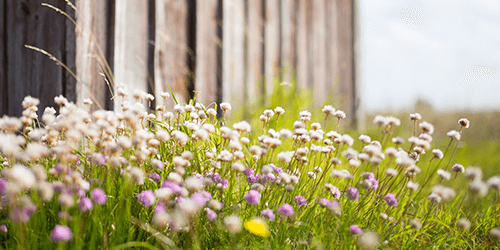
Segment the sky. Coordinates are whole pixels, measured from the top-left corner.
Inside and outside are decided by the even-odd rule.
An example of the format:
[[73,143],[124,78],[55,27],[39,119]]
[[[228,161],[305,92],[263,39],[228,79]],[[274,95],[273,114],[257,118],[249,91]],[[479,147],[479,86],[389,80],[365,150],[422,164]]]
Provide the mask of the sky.
[[417,99],[422,98],[431,103],[433,107],[440,111],[461,110],[500,110],[500,0],[359,0],[360,46],[360,59],[359,72],[362,107],[368,112],[387,110],[398,111],[411,110]]

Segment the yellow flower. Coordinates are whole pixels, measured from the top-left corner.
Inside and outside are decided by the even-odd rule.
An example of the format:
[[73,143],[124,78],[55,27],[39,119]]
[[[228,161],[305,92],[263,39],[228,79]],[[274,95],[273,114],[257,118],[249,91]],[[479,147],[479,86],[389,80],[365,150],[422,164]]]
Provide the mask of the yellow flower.
[[244,226],[249,232],[258,236],[265,237],[269,237],[270,233],[269,232],[268,226],[266,222],[266,221],[261,218],[254,218],[250,220],[245,222]]

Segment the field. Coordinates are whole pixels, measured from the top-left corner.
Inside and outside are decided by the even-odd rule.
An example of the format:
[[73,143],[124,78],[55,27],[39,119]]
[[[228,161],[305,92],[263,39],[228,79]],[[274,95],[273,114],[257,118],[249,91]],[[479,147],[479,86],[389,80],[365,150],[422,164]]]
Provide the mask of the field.
[[[36,115],[38,99],[27,97],[23,103],[24,112],[21,118],[3,117],[0,121],[1,178],[0,243],[1,248],[38,249],[353,249],[494,249],[500,240],[499,190],[500,144],[499,114],[494,112],[435,113],[429,107],[417,106],[412,114],[391,114],[368,116],[363,130],[348,130],[349,116],[331,106],[304,111],[311,103],[309,93],[297,94],[293,87],[276,92],[263,106],[242,109],[223,102],[219,106],[219,117],[213,104],[206,107],[194,101],[186,105],[178,104],[171,110],[160,104],[171,95],[163,92],[155,111],[147,111],[147,99],[154,99],[144,93],[133,92],[136,104],[123,104],[123,111],[97,111],[92,113],[78,108],[63,97],[55,97],[59,107],[45,109],[40,118]],[[117,94],[124,96],[128,90],[121,89]]]

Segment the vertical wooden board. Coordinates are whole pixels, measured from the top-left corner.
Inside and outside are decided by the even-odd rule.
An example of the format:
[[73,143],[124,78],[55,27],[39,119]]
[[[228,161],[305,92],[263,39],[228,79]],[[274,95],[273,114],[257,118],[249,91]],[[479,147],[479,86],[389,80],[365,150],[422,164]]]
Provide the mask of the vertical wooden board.
[[217,102],[217,25],[216,17],[218,0],[197,0],[196,25],[196,64],[195,87],[195,91],[198,92],[197,99],[206,105],[212,104]]
[[352,38],[352,4],[351,0],[342,0],[337,2],[338,26],[339,57],[340,77],[339,92],[343,98],[342,103],[347,115],[352,119],[354,101],[352,70],[353,63]]
[[[170,88],[180,103],[186,102],[188,93],[186,88],[188,71],[187,64],[187,55],[188,51],[187,38],[187,22],[188,6],[186,0],[156,0],[156,51],[155,62],[156,66],[155,75],[155,93],[159,105],[161,97],[160,94],[163,92],[170,92]],[[168,99],[166,104],[171,108],[174,104],[172,99]]]
[[[66,66],[73,72],[77,72],[76,65],[76,53],[77,47],[76,40],[76,28],[74,23],[69,19],[65,19],[65,50]],[[76,89],[77,85],[77,81],[71,73],[64,69],[63,74],[63,83],[64,81],[63,90],[63,95],[70,101],[76,103],[76,97],[77,93]],[[67,14],[74,20],[76,20],[76,11],[70,5],[66,5],[64,9]],[[70,2],[76,7],[76,0],[71,0]]]
[[265,92],[268,97],[272,95],[274,90],[274,80],[279,77],[280,69],[280,14],[279,1],[275,0],[267,0],[265,8],[265,76]]
[[[23,99],[27,94],[40,99],[39,115],[45,107],[54,105],[53,97],[58,95],[63,94],[63,68],[47,57],[39,52],[28,49],[24,45],[29,45],[37,47],[44,50],[65,63],[65,17],[59,13],[47,7],[43,7],[34,1],[24,0],[7,0],[6,4],[7,14],[6,20],[8,29],[7,42],[7,58],[6,65],[8,73],[7,79],[9,100],[9,109],[8,113],[11,115],[20,116],[22,111],[21,103]],[[65,2],[54,0],[49,0],[44,2],[61,9],[65,9]]]
[[333,101],[337,101],[340,94],[336,91],[335,86],[338,86],[340,78],[339,57],[340,52],[338,38],[338,25],[337,0],[326,0],[326,5],[325,9],[326,13],[326,66],[326,89],[327,93],[333,95]]
[[296,11],[295,0],[281,0],[281,63],[281,68],[283,72],[283,81],[290,81],[293,74],[296,69],[296,39],[297,29],[296,22],[297,18]]
[[297,48],[297,84],[300,89],[306,89],[309,85],[309,63],[308,50],[307,13],[307,0],[297,0]]
[[239,101],[242,103],[232,103],[235,104],[243,105],[244,95],[244,43],[245,18],[244,11],[244,0],[234,0],[232,1],[223,1],[223,11],[224,15],[223,20],[223,76],[222,88],[223,86],[222,100],[226,102],[234,102]]
[[78,10],[77,23],[77,45],[76,58],[77,76],[80,81],[76,88],[76,93],[77,105],[81,107],[86,107],[82,102],[86,99],[91,99],[94,103],[93,110],[101,109],[105,109],[107,83],[101,74],[107,75],[107,67],[105,62],[106,58],[106,9],[107,5],[105,1],[95,0],[78,0],[76,6]]
[[[147,72],[148,32],[148,1],[124,0],[116,0],[116,7],[115,30],[114,69],[115,81],[116,85],[124,85],[132,93],[137,90],[146,92],[148,90],[147,83]],[[115,98],[114,109],[121,110],[120,98]],[[132,94],[126,100],[133,101]]]
[[255,102],[261,93],[263,70],[262,59],[263,61],[263,21],[262,10],[263,12],[262,0],[247,0],[248,8],[247,25],[248,29],[247,36],[247,61],[246,65],[247,69],[246,88],[246,99],[248,104],[256,103]]
[[1,19],[0,27],[0,117],[7,113],[8,103],[8,92],[7,87],[6,76],[7,70],[6,72],[5,55],[6,51],[5,42],[6,33],[4,28],[6,27],[6,23],[5,8],[6,2],[4,1],[0,3],[0,21]]
[[316,1],[312,1],[313,6],[312,11],[312,33],[313,31],[312,40],[312,60],[313,64],[312,68],[313,72],[312,77],[313,81],[313,85],[314,105],[318,106],[324,103],[327,97],[326,84],[325,73],[326,75],[326,59],[325,52],[326,48],[325,33],[326,33],[325,26],[325,7],[324,0],[318,0]]

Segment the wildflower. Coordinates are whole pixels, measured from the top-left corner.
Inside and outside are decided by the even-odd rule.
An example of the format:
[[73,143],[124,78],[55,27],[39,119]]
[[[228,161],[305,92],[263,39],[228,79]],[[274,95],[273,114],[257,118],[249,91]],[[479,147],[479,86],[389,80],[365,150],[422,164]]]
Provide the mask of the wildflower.
[[[54,193],[54,189],[52,184],[47,182],[43,182],[38,185],[38,193],[41,198],[45,201],[49,201],[52,200]],[[2,193],[1,191],[1,187],[0,188],[0,194]],[[0,183],[0,187],[1,185]],[[1,179],[0,181],[1,182]]]
[[375,190],[378,188],[378,182],[375,178],[374,174],[370,172],[366,172],[360,175],[364,178],[360,183],[362,186],[368,189]]
[[210,108],[208,109],[207,110],[207,114],[210,116],[215,117],[217,115],[217,111],[215,109],[211,108]]
[[435,158],[442,159],[444,156],[443,152],[439,149],[433,149],[432,152]]
[[[456,195],[456,193],[454,189],[450,187],[446,187],[441,185],[437,185],[433,187],[432,192],[439,196],[442,200],[447,201],[455,197]],[[440,198],[438,202],[442,201],[440,200]]]
[[244,197],[248,204],[249,203],[251,205],[255,205],[260,203],[261,195],[258,191],[254,190],[250,190]]
[[433,134],[434,130],[434,126],[433,125],[429,123],[424,121],[425,122],[423,122],[419,124],[420,130],[421,128],[423,132],[429,134]]
[[0,232],[5,233],[7,233],[7,226],[5,224],[1,224],[3,225],[0,225]]
[[361,248],[366,249],[375,249],[380,243],[380,239],[377,233],[370,231],[369,231],[362,233],[357,239],[357,243]]
[[391,193],[388,193],[384,198],[384,199],[388,205],[393,207],[397,206],[397,200],[395,196]]
[[296,196],[294,199],[295,202],[300,206],[306,205],[307,204],[307,200],[302,196]]
[[352,225],[349,227],[349,231],[353,234],[360,234],[364,231],[357,225]]
[[346,117],[346,116],[345,112],[344,112],[340,110],[336,110],[334,114],[335,117],[339,119],[345,119]]
[[374,117],[373,123],[376,124],[378,126],[383,126],[387,125],[387,122],[386,117],[378,115]]
[[407,186],[407,188],[414,192],[414,191],[418,190],[419,186],[419,184],[417,183],[411,182],[413,181],[408,181]]
[[469,120],[465,118],[462,118],[458,120],[458,124],[463,127],[468,128],[469,128],[470,124],[470,121]]
[[461,219],[457,220],[456,225],[462,229],[462,230],[466,230],[470,229],[471,224],[469,220],[466,218],[459,218]]
[[222,102],[221,104],[220,102],[220,106],[221,110],[225,111],[224,112],[228,111],[232,109],[231,104],[226,102]]
[[400,126],[401,124],[400,120],[398,118],[391,116],[387,117],[386,117],[388,125],[391,126]]
[[400,137],[394,137],[396,138],[392,138],[392,142],[397,145],[400,145],[404,143],[404,139]]
[[269,208],[265,209],[261,211],[261,215],[267,218],[268,220],[273,221],[275,218],[274,212],[270,209]]
[[65,242],[71,241],[72,237],[72,233],[69,227],[62,225],[56,225],[52,231],[50,236],[51,240],[55,242],[62,241],[67,241]]
[[494,176],[490,178],[487,182],[488,186],[498,191],[499,189],[500,191],[500,176]]
[[341,194],[339,189],[331,184],[327,183],[325,185],[326,188],[333,197],[337,199],[341,197],[340,196]]
[[61,206],[66,207],[68,208],[73,207],[74,203],[74,197],[72,195],[65,193],[61,194],[60,194],[58,198],[58,201]]
[[480,179],[476,179],[470,183],[470,189],[472,192],[473,193],[478,195],[481,197],[487,196],[486,195],[488,191],[488,185],[481,180]]
[[360,197],[358,189],[354,187],[350,187],[346,189],[346,197],[351,200],[354,201],[355,201],[359,200],[359,196]]
[[262,219],[260,218],[254,218],[250,220],[245,222],[244,227],[251,233],[258,236],[265,237],[269,237],[270,234],[267,223]]
[[447,132],[447,136],[455,140],[459,141],[461,137],[461,135],[458,131],[454,130],[450,130],[452,131]]
[[422,119],[421,115],[418,113],[412,113],[414,114],[410,114],[410,119],[414,121],[417,121]]
[[214,221],[218,216],[216,212],[208,208],[206,208],[206,216],[209,221]]
[[287,203],[284,204],[278,208],[277,212],[281,215],[285,217],[287,217],[291,216],[294,212],[293,207]]
[[201,207],[205,206],[208,201],[211,200],[212,196],[208,191],[201,191],[194,193],[191,197],[192,201],[193,200]]
[[326,113],[325,114],[334,116],[335,115],[335,111],[336,111],[334,107],[330,105],[325,105],[322,110],[322,112]]
[[91,196],[95,203],[102,205],[106,204],[107,200],[106,194],[105,193],[102,189],[98,188],[94,189],[93,189],[91,193]]
[[137,195],[137,198],[138,202],[139,202],[146,207],[150,207],[151,206],[156,202],[156,198],[153,191],[149,190],[145,190],[143,191]]
[[82,198],[78,200],[78,206],[80,211],[82,212],[86,212],[92,210],[93,206],[91,199],[87,197],[82,197]]
[[420,220],[416,218],[414,220],[413,218],[410,222],[411,227],[415,229],[420,230],[422,228],[422,224]]
[[451,176],[451,173],[442,169],[438,169],[437,172],[437,173],[440,177],[444,179],[449,180]]
[[358,138],[361,142],[366,143],[366,144],[371,142],[371,138],[367,135],[362,134],[362,136],[361,134]]
[[224,223],[230,233],[234,234],[239,233],[242,229],[241,220],[239,216],[235,215],[231,215],[224,218]]
[[465,171],[465,176],[468,180],[473,181],[477,179],[480,180],[482,179],[482,172],[481,168],[473,166],[469,166]]
[[431,193],[428,197],[429,201],[432,203],[440,203],[442,199],[441,196],[440,196],[437,194],[433,192],[434,193]]
[[9,182],[10,183],[14,183],[18,185],[23,189],[28,189],[32,187],[35,183],[36,182],[36,178],[32,171],[24,166],[19,164],[15,164],[12,168],[5,168],[2,172],[2,174],[6,177]]
[[497,241],[500,241],[500,228],[494,228],[490,230],[489,233],[490,236]]
[[465,167],[464,169],[463,165],[458,164],[454,164],[452,167],[451,172],[458,172],[462,173],[465,172]]
[[385,172],[386,172],[387,175],[394,177],[398,175],[398,171],[396,169],[392,168],[387,168]]
[[280,108],[279,106],[275,108],[274,111],[278,116],[281,115],[282,115],[286,112],[285,111],[281,106]]

